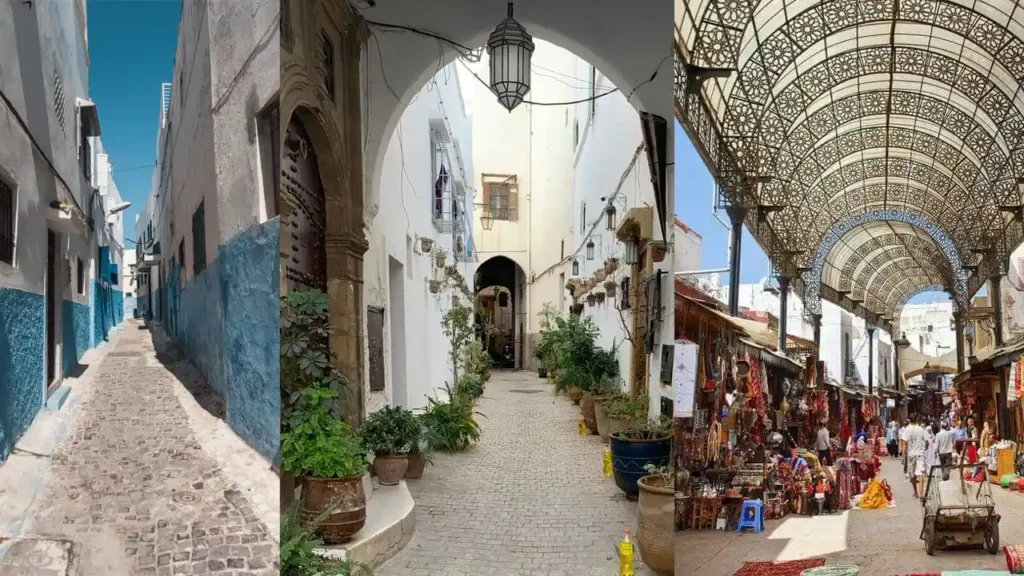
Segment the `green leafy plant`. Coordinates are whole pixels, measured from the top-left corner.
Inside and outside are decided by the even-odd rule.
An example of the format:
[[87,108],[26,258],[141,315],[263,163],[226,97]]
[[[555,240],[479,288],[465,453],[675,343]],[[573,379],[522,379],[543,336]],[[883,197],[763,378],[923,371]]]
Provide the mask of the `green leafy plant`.
[[645,395],[632,396],[621,393],[615,395],[607,400],[604,405],[604,409],[607,416],[614,419],[623,420],[629,425],[639,421],[645,421],[647,418],[649,402],[649,397]]
[[476,401],[479,397],[483,395],[484,389],[484,381],[480,374],[472,373],[468,373],[461,378],[455,389],[455,394],[457,398],[466,400],[470,403]]
[[286,431],[300,424],[298,414],[302,411],[309,396],[304,394],[302,390],[313,387],[329,389],[335,393],[332,398],[320,397],[330,415],[337,419],[342,419],[341,395],[348,392],[348,383],[334,365],[335,357],[329,346],[329,338],[333,332],[330,323],[328,295],[318,290],[290,291],[281,298],[280,306],[281,356],[281,384],[282,428]]
[[596,342],[599,332],[591,317],[583,318],[571,316],[567,319],[555,318],[558,329],[558,340],[555,349],[557,356],[557,376],[555,384],[556,391],[564,391],[574,386],[583,391],[596,391],[609,388],[608,383],[618,378],[618,364],[614,350],[605,350],[597,346]]
[[300,392],[304,397],[303,407],[297,412],[298,424],[281,434],[281,459],[282,469],[297,476],[310,476],[320,478],[339,478],[364,474],[367,468],[366,452],[360,436],[353,433],[350,427],[328,413],[325,403],[336,396],[331,389],[310,387]]
[[366,449],[380,455],[397,455],[409,453],[421,434],[421,423],[411,411],[395,406],[386,406],[371,414],[360,430]]
[[282,523],[279,531],[280,541],[279,572],[281,576],[373,576],[370,566],[349,561],[329,559],[316,554],[316,548],[323,547],[323,543],[314,533],[332,512],[333,507],[328,507],[315,518],[304,521],[299,512],[299,506],[296,502],[289,510]]
[[427,465],[432,465],[434,462],[434,455],[435,449],[431,444],[429,434],[424,422],[424,414],[416,414],[415,417],[420,426],[418,435],[416,439],[412,444],[410,448],[409,455],[417,455],[421,457]]
[[473,374],[481,376],[488,373],[492,367],[493,361],[489,354],[484,350],[480,341],[474,339],[467,343],[464,348],[462,356],[463,369],[466,374]]
[[628,422],[626,428],[618,434],[625,439],[642,440],[663,439],[671,437],[672,424],[671,419],[666,417],[662,417],[653,421],[647,418]]
[[428,404],[422,415],[422,423],[424,428],[426,440],[430,447],[435,450],[453,452],[464,450],[480,439],[481,429],[474,417],[476,415],[485,416],[474,410],[472,404],[458,397],[446,383],[446,388],[449,398],[449,402],[440,402],[433,398],[428,398]]
[[647,463],[644,468],[648,475],[652,475],[660,477],[661,485],[666,487],[670,487],[674,486],[673,473],[672,469],[667,466],[658,466],[652,463]]
[[464,350],[474,337],[474,330],[471,321],[473,310],[470,306],[457,305],[451,307],[444,315],[442,319],[442,327],[444,335],[448,338],[450,346],[450,354],[449,358],[453,371],[453,381],[457,387],[459,378],[460,362]]

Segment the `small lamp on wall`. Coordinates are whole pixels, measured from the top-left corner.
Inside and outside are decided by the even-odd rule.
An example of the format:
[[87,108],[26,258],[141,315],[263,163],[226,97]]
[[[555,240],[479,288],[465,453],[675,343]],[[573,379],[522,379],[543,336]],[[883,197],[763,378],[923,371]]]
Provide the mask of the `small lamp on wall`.
[[615,231],[615,223],[616,209],[613,204],[609,203],[605,209],[605,211],[607,222],[607,231]]
[[483,230],[492,230],[494,221],[489,212],[485,212],[480,218]]
[[624,242],[623,242],[625,249],[625,255],[624,260],[627,265],[633,265],[637,263],[638,259],[638,243],[634,240],[629,240]]
[[586,245],[586,257],[588,261],[594,261],[595,243],[591,238]]
[[572,275],[574,276],[578,276],[579,274],[579,263],[578,261],[574,259],[572,265]]

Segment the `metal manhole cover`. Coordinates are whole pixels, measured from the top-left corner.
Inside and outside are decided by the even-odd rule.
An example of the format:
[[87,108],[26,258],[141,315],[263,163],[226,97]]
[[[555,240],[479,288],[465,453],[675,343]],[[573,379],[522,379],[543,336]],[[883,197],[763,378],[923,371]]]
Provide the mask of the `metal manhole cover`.
[[528,394],[534,394],[542,392],[541,390],[531,390],[517,389],[513,389],[509,391],[513,393]]
[[200,500],[199,496],[192,492],[182,491],[184,492],[178,492],[173,495],[172,499],[175,503],[182,504],[193,504],[199,502]]
[[70,561],[74,553],[72,550],[75,546],[69,541],[59,540],[29,539],[6,539],[0,538],[0,574],[21,575],[23,574],[65,576],[68,572]]

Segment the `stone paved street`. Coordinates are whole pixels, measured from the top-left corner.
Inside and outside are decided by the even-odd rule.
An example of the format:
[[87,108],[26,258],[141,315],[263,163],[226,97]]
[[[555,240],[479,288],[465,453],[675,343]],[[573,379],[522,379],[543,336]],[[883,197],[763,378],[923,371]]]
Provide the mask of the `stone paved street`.
[[[96,575],[158,576],[181,574],[277,575],[276,524],[268,529],[270,516],[264,506],[254,507],[253,498],[262,499],[251,484],[237,484],[246,471],[226,468],[205,449],[194,428],[195,414],[201,401],[211,414],[219,409],[193,377],[188,384],[193,397],[173,373],[188,372],[186,364],[172,353],[157,355],[148,329],[130,320],[96,369],[91,382],[72,389],[82,395],[64,440],[57,445],[45,475],[45,488],[27,513],[21,535],[0,559],[0,576],[64,576],[65,570],[51,571],[54,558],[59,565],[70,564],[67,574]],[[276,486],[264,486],[262,491],[276,495]],[[239,450],[223,443],[221,450]]]
[[[913,500],[910,484],[902,475],[902,466],[898,461],[885,458],[883,462],[883,476],[892,487],[897,507],[879,511],[860,510],[809,518],[789,516],[785,519],[767,522],[767,529],[760,534],[711,531],[677,533],[676,560],[676,575],[724,576],[733,574],[746,561],[790,560],[826,556],[828,564],[857,565],[861,574],[881,576],[963,569],[1006,570],[1003,554],[991,555],[981,549],[939,550],[934,557],[926,554],[923,541],[919,539],[923,515],[920,503]],[[997,509],[1002,518],[1000,523],[1001,545],[1024,544],[1024,496],[992,486]]]
[[[531,372],[494,372],[477,409],[487,416],[478,418],[484,431],[479,445],[459,455],[439,454],[422,479],[408,481],[417,508],[416,532],[408,546],[378,570],[381,576],[542,574],[548,576],[610,576],[619,573],[615,547],[625,527],[636,533],[636,503],[627,501],[612,479],[601,475],[603,443],[598,436],[578,437],[576,423],[580,410],[563,397],[555,397],[550,386]],[[651,575],[636,558],[636,575]]]

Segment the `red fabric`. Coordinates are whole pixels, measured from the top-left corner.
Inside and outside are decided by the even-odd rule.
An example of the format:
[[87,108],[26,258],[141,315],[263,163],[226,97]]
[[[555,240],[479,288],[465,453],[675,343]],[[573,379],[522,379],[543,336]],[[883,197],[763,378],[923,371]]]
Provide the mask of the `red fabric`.
[[805,570],[822,566],[826,563],[824,558],[813,559],[783,562],[746,562],[740,570],[735,572],[734,576],[798,576]]
[[1004,546],[1003,550],[1007,563],[1007,570],[1012,574],[1024,574],[1024,546],[1018,545],[1014,545],[1012,546]]

